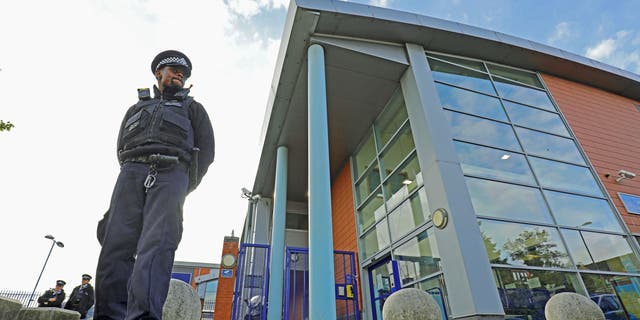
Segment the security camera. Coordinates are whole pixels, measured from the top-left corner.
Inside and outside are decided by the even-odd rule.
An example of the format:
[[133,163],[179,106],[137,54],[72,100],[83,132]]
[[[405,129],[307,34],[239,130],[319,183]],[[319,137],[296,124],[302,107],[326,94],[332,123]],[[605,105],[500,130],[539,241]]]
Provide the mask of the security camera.
[[619,170],[618,173],[619,178],[616,179],[617,182],[619,182],[622,180],[627,179],[631,179],[635,178],[636,174],[625,170]]

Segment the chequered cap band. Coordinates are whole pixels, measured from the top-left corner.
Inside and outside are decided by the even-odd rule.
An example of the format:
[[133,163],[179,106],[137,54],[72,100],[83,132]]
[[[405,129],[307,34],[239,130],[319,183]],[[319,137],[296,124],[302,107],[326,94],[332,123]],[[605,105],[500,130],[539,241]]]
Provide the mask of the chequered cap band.
[[180,57],[167,57],[159,62],[156,68],[156,70],[160,69],[161,68],[165,65],[171,64],[176,65],[181,65],[187,68],[190,68],[187,62],[184,58]]

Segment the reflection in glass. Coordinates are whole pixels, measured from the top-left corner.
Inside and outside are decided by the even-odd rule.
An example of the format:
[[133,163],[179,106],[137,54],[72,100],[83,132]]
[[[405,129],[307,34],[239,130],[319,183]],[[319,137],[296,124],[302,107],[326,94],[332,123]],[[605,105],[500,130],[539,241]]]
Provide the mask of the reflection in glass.
[[385,109],[374,125],[378,139],[378,148],[381,149],[391,138],[408,118],[407,112],[401,90],[397,89],[388,103]]
[[423,184],[420,168],[417,158],[415,154],[391,176],[384,182],[384,194],[387,201],[387,208],[391,209],[407,198],[410,193],[419,186]]
[[383,174],[383,178],[390,174],[397,165],[408,156],[410,152],[414,150],[415,146],[411,130],[408,121],[407,123],[385,151],[381,158],[384,169]]
[[539,189],[475,178],[467,177],[466,181],[474,209],[477,215],[491,216],[502,218],[523,220],[528,221],[553,223]]
[[640,278],[634,277],[615,275],[582,274],[582,278],[589,293],[589,297],[598,305],[605,315],[606,319],[636,319],[640,319]]
[[435,242],[435,238],[430,228],[429,230],[420,233],[415,237],[400,246],[394,250],[394,259],[398,262],[398,266],[400,274],[401,284],[407,284],[431,274],[439,271],[440,267],[439,263],[440,259]]
[[585,294],[581,288],[577,275],[574,273],[551,271],[529,270],[510,269],[494,268],[494,275],[501,300],[506,315],[505,319],[516,319],[545,320],[544,309],[547,302],[550,298],[556,294],[564,292],[575,292],[581,294]]
[[528,158],[538,179],[543,187],[572,191],[591,195],[602,196],[602,193],[597,185],[593,176],[588,168],[532,157]]
[[534,180],[530,170],[523,155],[511,152],[474,145],[455,141],[454,143],[464,174],[476,175],[485,177],[532,184]]
[[533,86],[544,90],[544,88],[540,82],[536,74],[532,73],[499,66],[491,64],[486,64],[492,74],[496,75],[513,80]]
[[511,126],[498,122],[450,111],[445,111],[451,125],[453,138],[474,142],[506,149],[522,151]]
[[376,196],[372,197],[358,212],[358,221],[360,230],[364,230],[382,218],[385,214],[385,209],[383,205],[383,202],[381,190],[377,189],[376,192]]
[[389,221],[391,236],[391,240],[396,240],[423,223],[427,220],[429,209],[424,188],[413,194],[413,195],[409,201],[404,202],[389,215]]
[[354,168],[356,179],[360,177],[368,168],[368,167],[374,159],[376,152],[374,142],[373,135],[369,135],[365,143],[361,146],[360,150],[356,153],[354,157],[355,161],[355,168]]
[[583,231],[563,230],[567,244],[574,260],[579,268],[584,269],[620,272],[630,272],[637,273],[640,269],[640,263],[626,240],[623,236]]
[[481,94],[462,89],[457,88],[436,82],[436,89],[440,98],[440,102],[443,108],[451,109],[460,111],[498,120],[507,121],[507,116],[502,108],[502,105],[498,99]]
[[356,195],[357,205],[361,204],[380,184],[380,179],[379,170],[376,164],[374,167],[370,169],[362,179],[356,185]]
[[388,232],[388,228],[386,219],[384,219],[374,227],[362,237],[361,244],[361,248],[363,259],[365,259],[376,253],[390,244],[390,241]]
[[448,56],[432,53],[431,53],[426,54],[430,57],[432,57],[460,65],[480,71],[485,73],[487,72],[482,62],[470,60]]
[[493,95],[497,95],[487,74],[471,70],[433,59],[429,59],[428,58],[434,80],[443,82],[466,88]]
[[581,164],[585,164],[583,159],[576,146],[573,140],[535,131],[522,128],[516,128],[517,134],[524,148],[527,153],[564,161]]
[[497,89],[501,96],[501,97],[518,102],[552,111],[556,111],[551,101],[546,92],[539,90],[498,77],[493,77]]
[[375,302],[375,308],[374,312],[381,317],[384,304],[388,297],[396,287],[394,280],[394,275],[391,263],[387,262],[374,268],[370,272],[372,290],[371,294]]
[[616,218],[614,213],[606,200],[550,191],[545,190],[545,194],[553,214],[559,224],[567,226],[580,227],[610,231],[621,232],[622,230]]
[[558,114],[533,108],[519,104],[507,101],[502,101],[512,122],[516,124],[540,130],[562,135],[569,136],[569,134],[563,122]]
[[[441,320],[447,320],[448,318],[446,315],[450,314],[445,283],[443,277],[440,275],[435,277],[419,282],[416,287],[429,293],[432,298],[437,302],[441,310]],[[447,311],[445,314],[445,309]]]
[[571,264],[566,251],[555,228],[503,222],[487,220],[479,220],[480,228],[488,255],[491,263],[515,265],[521,265],[541,267],[557,267],[562,268],[571,266]]

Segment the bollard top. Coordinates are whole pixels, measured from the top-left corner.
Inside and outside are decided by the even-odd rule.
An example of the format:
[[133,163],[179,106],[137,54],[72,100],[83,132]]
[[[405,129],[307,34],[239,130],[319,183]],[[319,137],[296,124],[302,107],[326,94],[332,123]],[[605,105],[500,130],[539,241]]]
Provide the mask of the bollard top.
[[395,292],[388,297],[384,304],[382,313],[385,320],[408,320],[413,319],[436,320],[441,320],[441,311],[439,305],[430,294],[422,290],[414,288],[405,288]]

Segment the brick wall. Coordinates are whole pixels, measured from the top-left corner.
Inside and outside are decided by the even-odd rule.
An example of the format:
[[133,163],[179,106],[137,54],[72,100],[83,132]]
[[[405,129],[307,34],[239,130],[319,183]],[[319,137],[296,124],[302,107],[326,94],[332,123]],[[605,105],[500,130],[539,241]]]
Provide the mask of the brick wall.
[[[353,201],[352,183],[350,167],[348,162],[332,183],[331,192],[332,218],[332,222],[334,249],[337,250],[350,251],[355,253],[355,266],[359,287],[357,288],[358,292],[359,306],[362,307],[360,276],[358,257],[357,240],[355,216],[355,209]],[[337,277],[335,282],[341,282],[344,280]],[[339,309],[342,304],[338,304]]]
[[[221,265],[220,270],[221,274],[218,281],[214,318],[216,320],[231,320],[233,296],[237,266],[233,268],[233,278],[222,278],[222,272],[223,268]],[[221,257],[227,254],[233,254],[237,260],[239,247],[239,238],[235,237],[225,237]]]
[[[631,231],[635,233],[640,233],[640,215],[628,214],[618,196],[618,192],[640,195],[640,176],[633,180],[624,180],[617,184],[616,180],[618,170],[622,169],[640,174],[640,112],[637,108],[640,102],[619,96],[605,91],[552,76],[542,74],[543,79],[591,162],[618,210]],[[607,179],[606,174],[612,175]]]

